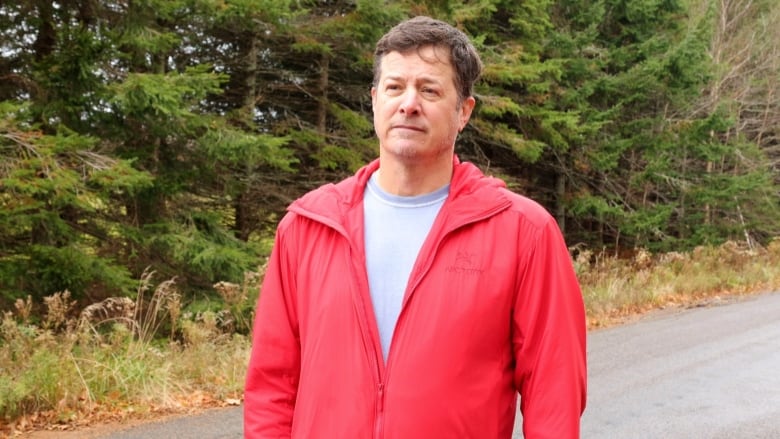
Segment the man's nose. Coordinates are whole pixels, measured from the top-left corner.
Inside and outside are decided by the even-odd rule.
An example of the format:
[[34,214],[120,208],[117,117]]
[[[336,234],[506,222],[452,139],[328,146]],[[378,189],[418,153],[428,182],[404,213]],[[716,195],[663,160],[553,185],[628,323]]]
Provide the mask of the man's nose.
[[399,108],[400,113],[407,115],[411,115],[418,114],[420,110],[420,103],[419,96],[416,90],[412,89],[407,89],[404,94]]

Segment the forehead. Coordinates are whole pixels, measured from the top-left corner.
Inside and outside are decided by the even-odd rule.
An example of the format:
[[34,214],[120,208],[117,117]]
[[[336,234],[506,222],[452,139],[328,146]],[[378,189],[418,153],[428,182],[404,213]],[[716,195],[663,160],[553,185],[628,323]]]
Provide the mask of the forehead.
[[454,69],[451,63],[449,50],[438,46],[424,46],[402,52],[394,51],[386,53],[381,59],[380,70],[380,78],[395,77],[403,77],[421,75],[436,77],[446,77],[450,78],[454,77]]

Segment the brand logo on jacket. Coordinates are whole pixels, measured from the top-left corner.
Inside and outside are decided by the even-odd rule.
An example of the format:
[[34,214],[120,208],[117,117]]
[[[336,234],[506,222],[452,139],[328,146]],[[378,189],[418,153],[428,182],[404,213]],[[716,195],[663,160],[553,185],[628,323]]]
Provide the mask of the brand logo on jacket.
[[481,275],[484,271],[479,265],[476,254],[465,251],[459,251],[456,255],[454,264],[447,267],[445,272],[457,274],[476,275]]

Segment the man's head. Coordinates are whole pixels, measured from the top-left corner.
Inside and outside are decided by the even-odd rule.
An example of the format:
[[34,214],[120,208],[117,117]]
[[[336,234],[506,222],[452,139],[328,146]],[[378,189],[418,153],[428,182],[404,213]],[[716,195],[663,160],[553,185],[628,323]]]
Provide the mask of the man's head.
[[449,61],[455,73],[455,85],[458,91],[459,103],[473,94],[473,85],[480,76],[482,68],[482,63],[478,54],[470,40],[463,32],[444,22],[427,17],[419,16],[400,23],[387,32],[377,43],[374,56],[373,79],[373,85],[376,86],[381,75],[382,61],[385,55],[392,52],[407,53],[411,51],[418,51],[422,48],[431,46],[446,49],[450,57]]
[[[392,193],[411,195],[435,189],[448,182],[452,171],[452,158],[458,133],[466,127],[475,106],[475,99],[472,95],[473,85],[480,73],[481,63],[475,50],[465,35],[448,24],[425,17],[418,17],[397,25],[378,42],[375,59],[375,77],[371,92],[375,131],[379,140],[381,177],[379,184]],[[404,189],[394,188],[395,183],[408,186]]]

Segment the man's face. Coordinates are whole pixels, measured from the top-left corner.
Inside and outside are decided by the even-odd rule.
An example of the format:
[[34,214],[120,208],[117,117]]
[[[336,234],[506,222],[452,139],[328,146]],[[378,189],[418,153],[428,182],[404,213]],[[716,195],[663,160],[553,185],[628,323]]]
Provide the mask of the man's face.
[[454,70],[449,61],[449,54],[445,49],[428,46],[418,49],[407,53],[391,52],[384,55],[381,62],[381,72],[377,85],[371,91],[375,130],[380,143],[380,153],[401,160],[415,159],[419,165],[430,159],[451,156],[458,132],[463,129],[468,121],[475,104],[474,97],[468,97],[458,106],[458,95],[454,79]]

